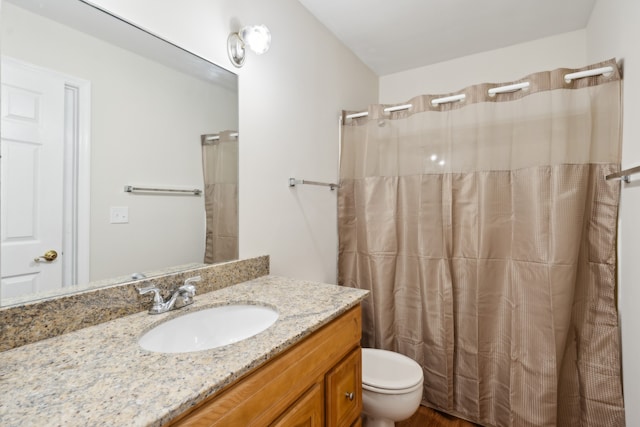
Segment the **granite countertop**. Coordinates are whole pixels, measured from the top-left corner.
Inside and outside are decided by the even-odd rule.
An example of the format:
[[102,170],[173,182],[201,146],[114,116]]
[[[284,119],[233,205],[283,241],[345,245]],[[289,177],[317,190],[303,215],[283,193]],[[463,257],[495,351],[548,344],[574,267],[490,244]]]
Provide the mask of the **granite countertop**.
[[[361,290],[270,276],[266,276],[195,297],[193,305],[161,315],[151,315],[143,312],[0,353],[0,426],[114,426],[160,426],[288,348],[359,303],[368,293]],[[270,305],[278,310],[279,318],[272,327],[249,339],[220,348],[189,353],[168,354],[148,352],[139,347],[137,341],[141,334],[159,322],[202,308],[244,302]]]

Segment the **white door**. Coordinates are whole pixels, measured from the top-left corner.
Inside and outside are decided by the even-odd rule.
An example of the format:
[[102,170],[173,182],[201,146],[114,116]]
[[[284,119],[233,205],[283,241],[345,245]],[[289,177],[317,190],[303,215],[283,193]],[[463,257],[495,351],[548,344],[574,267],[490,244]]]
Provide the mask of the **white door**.
[[[1,152],[1,241],[1,283],[0,296],[4,299],[57,289],[62,286],[61,280],[62,268],[63,178],[65,81],[53,74],[3,57],[2,61]],[[49,261],[39,257],[52,250],[58,253],[57,259]]]

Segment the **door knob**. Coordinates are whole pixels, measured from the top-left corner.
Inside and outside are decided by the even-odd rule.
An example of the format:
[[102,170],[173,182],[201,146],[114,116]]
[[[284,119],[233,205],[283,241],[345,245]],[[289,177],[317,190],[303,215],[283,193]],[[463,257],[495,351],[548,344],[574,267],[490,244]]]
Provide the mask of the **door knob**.
[[48,262],[52,262],[53,261],[57,258],[58,254],[55,250],[50,250],[44,253],[44,255],[34,259],[35,262],[41,262],[41,258]]

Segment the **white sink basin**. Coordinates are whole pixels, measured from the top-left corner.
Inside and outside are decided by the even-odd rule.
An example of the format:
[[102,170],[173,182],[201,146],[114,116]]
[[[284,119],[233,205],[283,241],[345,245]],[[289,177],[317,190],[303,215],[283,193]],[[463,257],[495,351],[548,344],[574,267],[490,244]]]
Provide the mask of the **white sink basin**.
[[173,353],[194,352],[223,346],[237,342],[253,336],[267,329],[278,319],[278,312],[268,307],[256,305],[229,305],[227,306],[219,306],[190,313],[180,316],[160,324],[142,335],[138,342],[141,347],[152,352]]

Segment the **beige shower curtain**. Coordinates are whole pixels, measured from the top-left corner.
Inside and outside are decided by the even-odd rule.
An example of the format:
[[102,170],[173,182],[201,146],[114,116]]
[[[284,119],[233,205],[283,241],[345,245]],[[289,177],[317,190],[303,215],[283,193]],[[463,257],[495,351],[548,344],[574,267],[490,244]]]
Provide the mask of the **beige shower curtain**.
[[614,60],[584,68],[612,65],[615,73],[565,82],[564,75],[578,70],[563,69],[533,74],[521,80],[531,82],[528,90],[489,96],[486,91],[497,84],[476,85],[463,90],[467,100],[432,107],[430,94],[411,99],[412,109],[384,114],[385,105],[370,106],[368,118],[343,119],[339,199],[339,284],[373,291],[364,304],[363,345],[398,351],[418,361],[424,367],[424,404],[487,426],[624,426],[620,363],[620,348],[616,302],[616,229],[620,181],[606,181],[604,176],[619,170],[621,142],[621,78]]
[[205,188],[206,232],[205,263],[215,263],[238,259],[238,140],[236,131],[226,131],[219,134],[219,139],[214,141],[206,141],[208,135],[202,135],[203,168]]

